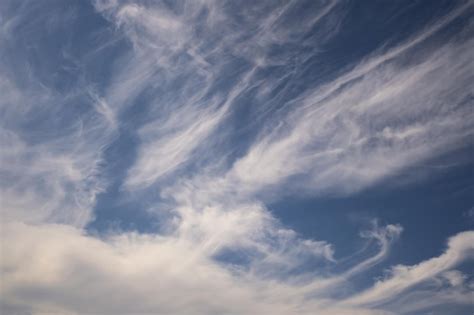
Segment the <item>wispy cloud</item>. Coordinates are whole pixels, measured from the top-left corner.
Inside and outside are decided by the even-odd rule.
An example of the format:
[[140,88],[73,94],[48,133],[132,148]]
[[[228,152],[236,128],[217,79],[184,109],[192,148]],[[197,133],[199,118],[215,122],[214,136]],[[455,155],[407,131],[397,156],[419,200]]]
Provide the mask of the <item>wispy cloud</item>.
[[[11,49],[23,41],[33,41],[36,32],[35,25],[46,21],[52,29],[62,27],[60,17],[53,15],[43,20],[38,16],[33,17],[33,7],[19,5],[17,15],[5,17],[3,27],[8,29],[2,35],[3,44],[1,50],[2,55],[9,58],[2,59],[0,66],[2,73],[0,77],[2,95],[0,99],[2,148],[0,155],[2,218],[7,221],[18,220],[31,223],[58,222],[84,227],[90,220],[96,195],[105,189],[106,181],[100,174],[103,149],[114,135],[114,115],[111,109],[95,95],[84,91],[91,87],[81,85],[66,91],[53,82],[42,81],[42,77],[49,71],[60,71],[60,66],[46,64],[32,64],[33,56],[28,56],[28,52],[22,51],[24,62],[20,63],[13,58]],[[9,35],[16,33],[18,37]]]
[[[266,2],[243,6],[221,1],[179,1],[172,5],[165,2],[98,0],[85,9],[80,4],[63,7],[55,2],[40,10],[28,0],[19,6],[6,0],[0,22],[0,98],[2,150],[0,154],[1,230],[1,308],[9,313],[114,314],[408,314],[435,307],[439,304],[467,306],[473,284],[459,266],[473,259],[474,232],[461,232],[451,237],[443,254],[413,264],[392,266],[381,280],[370,273],[387,259],[404,228],[398,224],[381,225],[376,221],[359,235],[366,244],[354,257],[326,241],[306,238],[280,221],[268,208],[268,204],[288,197],[354,194],[409,170],[426,160],[472,145],[474,75],[472,25],[463,20],[472,12],[472,1],[461,2],[402,41],[385,40],[368,53],[335,67],[326,50],[336,42],[352,6],[344,1]],[[134,200],[132,214],[147,210],[163,227],[151,233],[106,231],[91,235],[86,226],[94,220],[96,201],[112,181],[117,188],[114,197]],[[125,133],[136,141],[123,142],[120,148],[136,152],[121,174],[114,174],[108,167],[125,152],[113,150]],[[85,13],[92,26],[82,34],[89,46],[79,49],[67,35]],[[455,21],[460,23],[457,32],[439,34]],[[366,285],[356,286],[357,277],[367,277]]]
[[[474,249],[472,245],[474,238],[474,232],[465,232],[457,235],[449,240],[448,249],[441,255],[413,266],[394,266],[390,275],[387,279],[376,282],[374,287],[353,297],[347,301],[348,303],[363,304],[381,304],[396,297],[401,293],[424,281],[432,280],[437,276],[448,270],[458,265],[465,260],[471,258],[474,253]],[[451,285],[459,285],[463,282],[458,279],[463,276],[457,272],[451,271],[442,275],[447,279]]]

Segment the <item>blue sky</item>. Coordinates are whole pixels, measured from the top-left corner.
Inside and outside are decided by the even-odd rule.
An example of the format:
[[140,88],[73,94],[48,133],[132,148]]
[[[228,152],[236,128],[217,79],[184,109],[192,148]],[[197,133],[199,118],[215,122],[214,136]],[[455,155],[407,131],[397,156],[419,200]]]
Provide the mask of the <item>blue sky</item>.
[[0,309],[2,314],[278,314],[283,315],[324,314],[473,314],[474,206],[474,123],[474,35],[474,1],[217,1],[75,0],[22,1],[0,1],[0,190],[1,194]]

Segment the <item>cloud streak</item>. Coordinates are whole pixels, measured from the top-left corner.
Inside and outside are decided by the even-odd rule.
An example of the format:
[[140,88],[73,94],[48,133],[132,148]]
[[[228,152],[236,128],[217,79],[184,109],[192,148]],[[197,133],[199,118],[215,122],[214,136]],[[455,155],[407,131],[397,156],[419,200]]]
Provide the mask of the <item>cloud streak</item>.
[[[86,7],[76,3],[67,8],[53,2],[37,14],[32,1],[17,5],[6,0],[0,22],[0,71],[1,143],[7,149],[0,151],[1,200],[0,305],[3,312],[14,314],[317,314],[404,314],[435,309],[441,304],[461,308],[469,307],[473,283],[461,268],[473,260],[474,231],[461,231],[451,237],[443,253],[411,265],[392,265],[382,278],[374,278],[404,230],[398,223],[382,225],[375,221],[360,233],[362,248],[353,255],[339,252],[333,243],[304,236],[287,226],[268,208],[271,203],[291,198],[352,195],[401,175],[411,179],[410,170],[425,161],[472,145],[474,72],[471,54],[474,44],[472,24],[468,17],[473,9],[473,1],[461,1],[402,40],[385,39],[369,51],[343,62],[333,58],[355,7],[346,1],[265,2],[237,7],[235,3],[218,1],[178,1],[174,6],[165,2],[98,0]],[[111,203],[97,209],[97,199],[112,191],[117,204],[133,204],[126,212],[130,217],[146,212],[159,227],[150,232],[113,230],[92,231],[87,227],[99,217],[98,212],[114,213]],[[82,51],[68,36],[83,21],[90,21],[80,36],[87,45]],[[125,156],[130,156],[128,163],[116,164]],[[116,173],[112,165],[127,165]],[[361,285],[357,279],[363,277],[368,281]]]

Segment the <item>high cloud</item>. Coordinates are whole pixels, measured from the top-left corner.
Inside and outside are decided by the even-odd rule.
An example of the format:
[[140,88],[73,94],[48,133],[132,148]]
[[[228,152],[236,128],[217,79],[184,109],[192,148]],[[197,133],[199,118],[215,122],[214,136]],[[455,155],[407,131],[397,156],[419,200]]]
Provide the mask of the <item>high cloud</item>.
[[[339,255],[337,247],[324,240],[309,239],[282,223],[268,208],[268,204],[288,197],[352,195],[401,174],[411,181],[410,169],[425,161],[472,145],[474,72],[471,54],[474,47],[473,23],[464,21],[474,10],[472,1],[461,1],[443,14],[401,40],[388,41],[339,68],[319,61],[344,26],[351,7],[346,1],[260,2],[239,7],[234,1],[179,1],[172,6],[160,1],[96,0],[85,9],[78,4],[67,6],[52,2],[41,9],[35,1],[4,1],[0,6],[0,98],[2,150],[0,154],[1,198],[0,307],[7,314],[364,314],[412,314],[441,305],[468,306],[472,301],[473,282],[461,267],[474,259],[474,231],[465,231],[451,236],[442,254],[411,265],[394,265],[379,279],[370,273],[389,257],[404,228],[396,223],[383,225],[375,221],[360,233],[362,249],[352,255]],[[153,232],[119,230],[93,231],[87,228],[98,216],[97,199],[114,187],[118,204],[133,203],[130,216],[143,211],[160,224]],[[87,48],[73,46],[75,39],[58,36],[80,25],[84,14],[93,21],[83,34]],[[455,34],[442,32],[455,21],[460,25]],[[357,278],[367,276],[368,283],[358,284]]]

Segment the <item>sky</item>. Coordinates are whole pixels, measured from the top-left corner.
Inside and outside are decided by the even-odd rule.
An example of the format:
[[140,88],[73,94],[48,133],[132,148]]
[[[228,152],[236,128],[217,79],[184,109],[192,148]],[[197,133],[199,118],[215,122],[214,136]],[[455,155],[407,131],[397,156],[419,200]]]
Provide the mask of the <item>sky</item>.
[[474,0],[367,1],[331,0],[266,1],[184,0],[0,0],[0,314],[4,315],[155,314],[164,315],[359,315],[432,314],[473,315],[474,302]]

